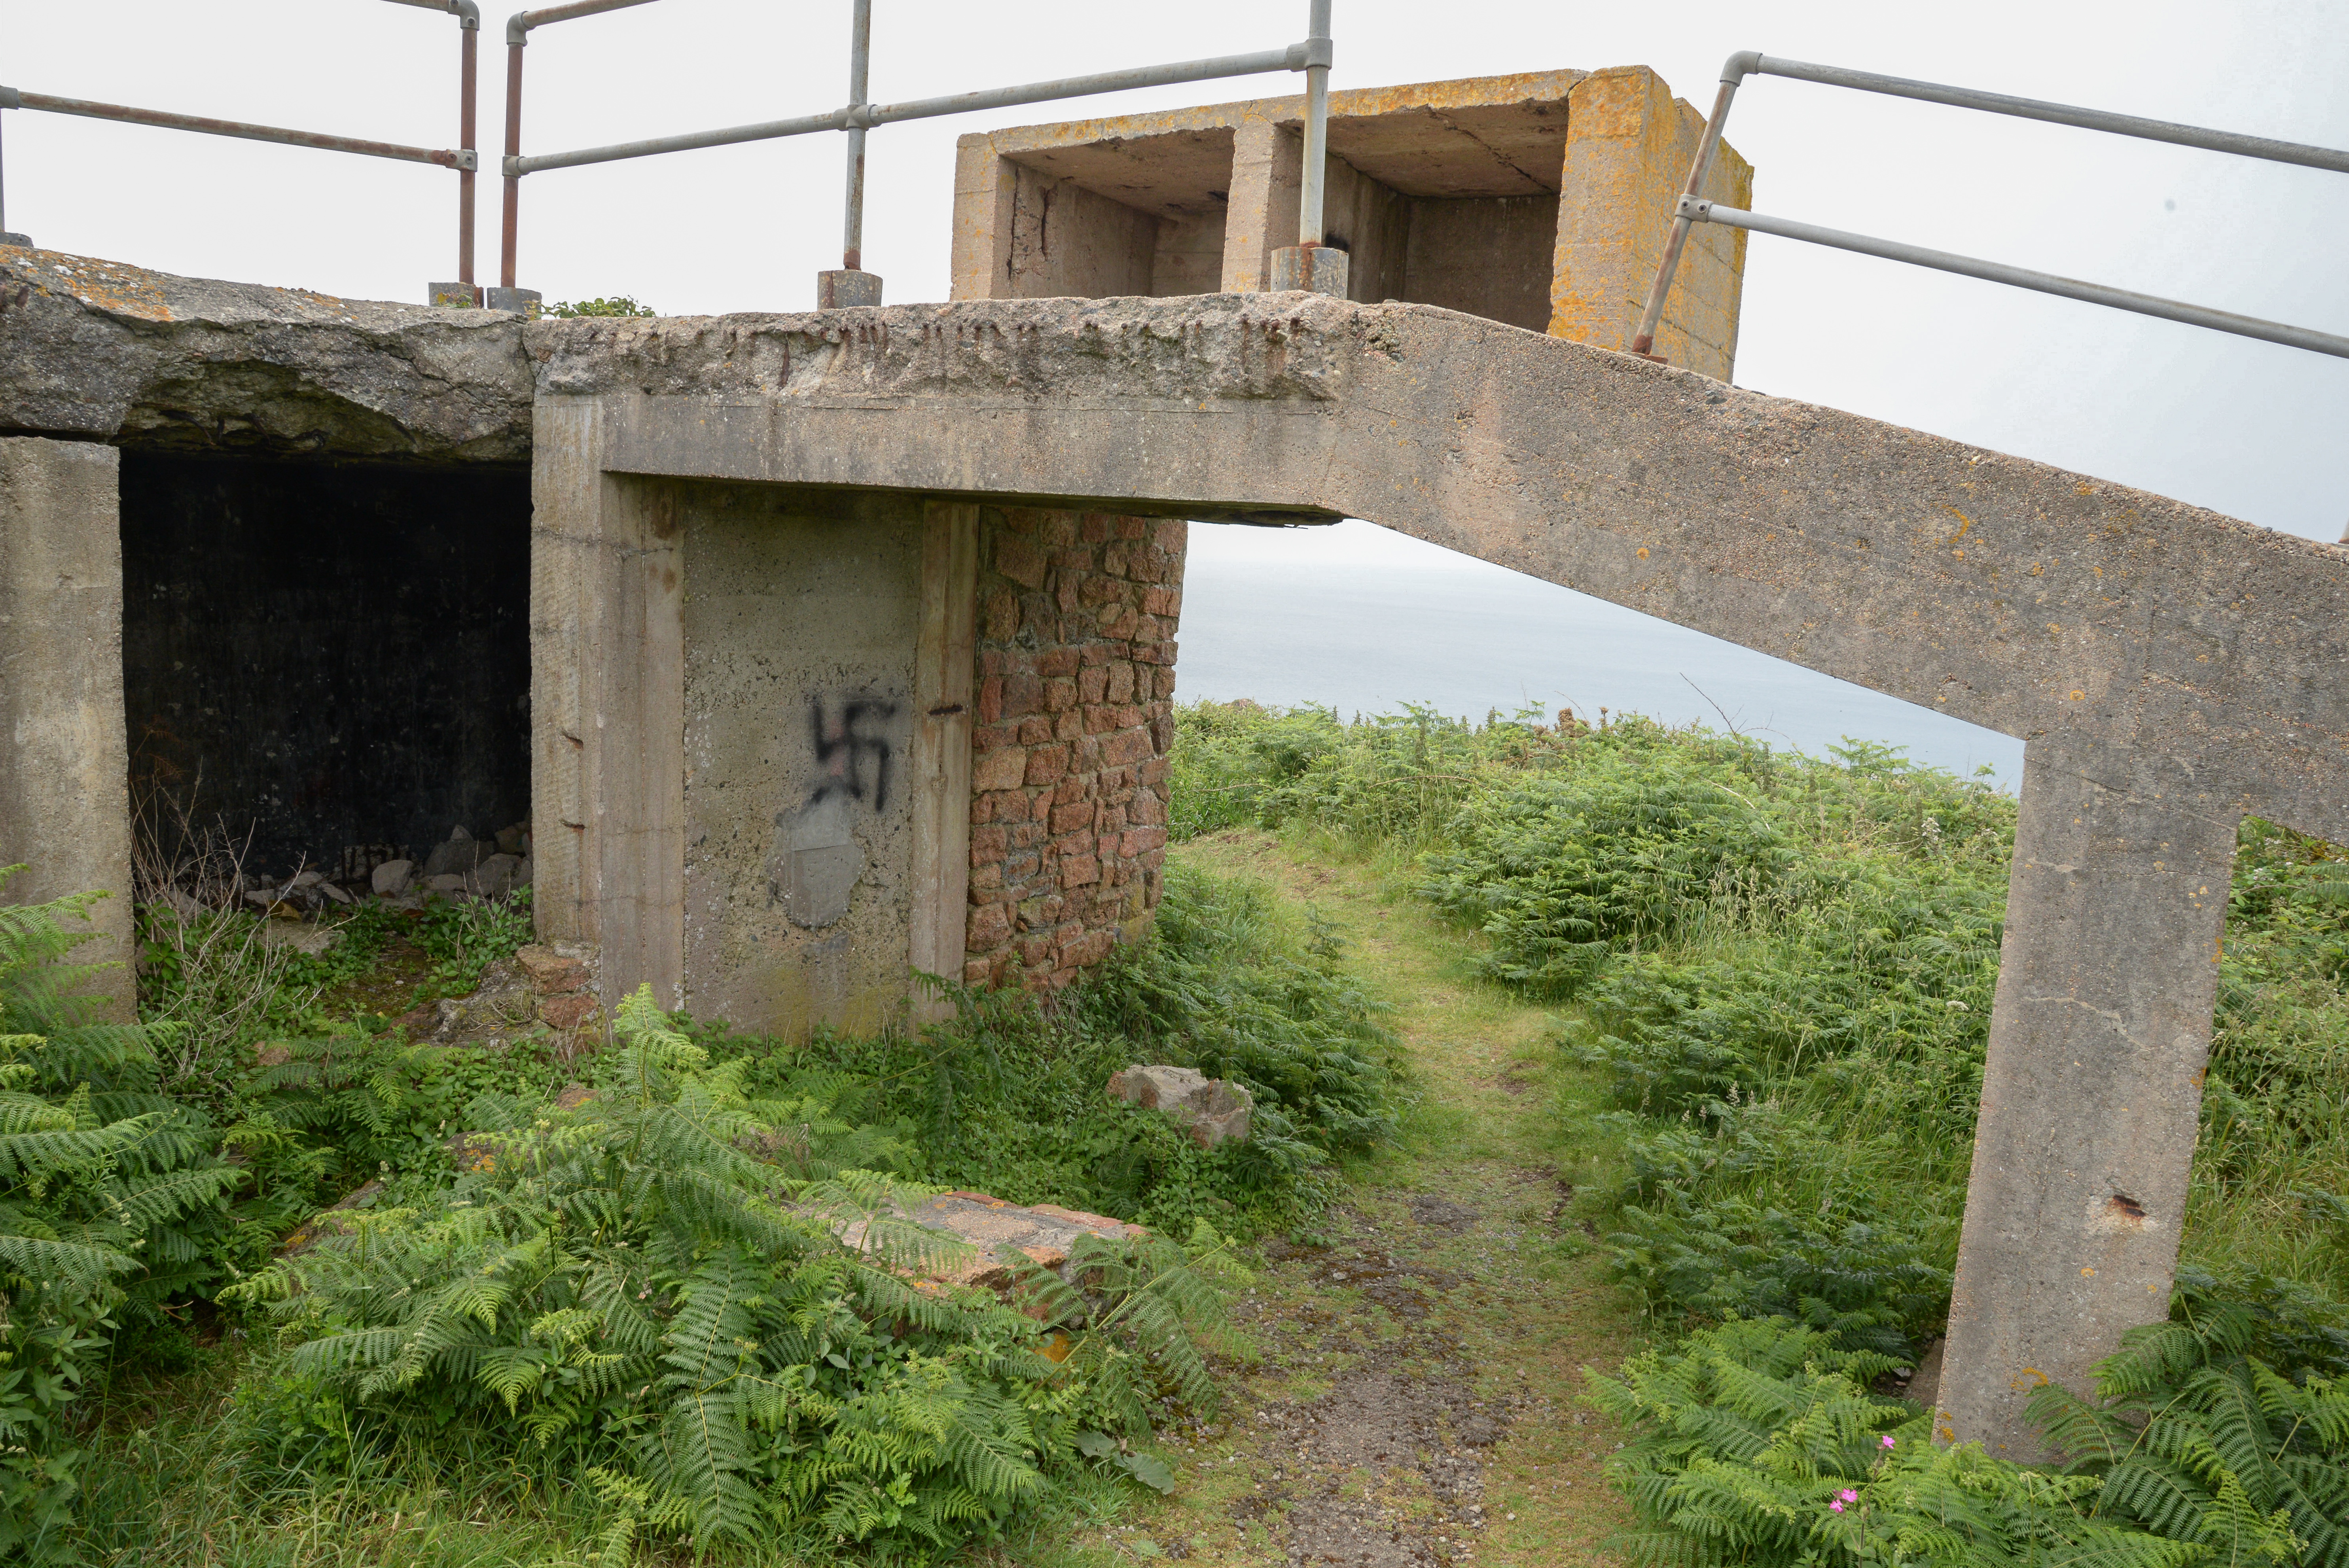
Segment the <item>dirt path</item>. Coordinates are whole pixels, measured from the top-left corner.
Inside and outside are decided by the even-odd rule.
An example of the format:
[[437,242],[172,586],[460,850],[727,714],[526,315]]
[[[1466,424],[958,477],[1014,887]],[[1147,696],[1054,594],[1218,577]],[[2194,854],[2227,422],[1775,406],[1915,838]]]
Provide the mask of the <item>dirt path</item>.
[[1544,1016],[1470,975],[1467,945],[1361,868],[1306,863],[1262,833],[1226,833],[1178,851],[1201,865],[1266,878],[1336,923],[1415,1059],[1421,1094],[1400,1145],[1364,1171],[1312,1244],[1270,1243],[1271,1264],[1235,1315],[1247,1345],[1230,1380],[1231,1400],[1217,1425],[1169,1446],[1180,1485],[1168,1503],[1080,1536],[1063,1560],[1071,1563],[1168,1557],[1205,1563],[1345,1564],[1357,1568],[1425,1568],[1432,1564],[1557,1565],[1612,1561],[1603,1543],[1628,1518],[1622,1500],[1603,1486],[1600,1465],[1619,1439],[1599,1416],[1579,1408],[1580,1367],[1619,1362],[1637,1326],[1587,1242],[1574,1191],[1614,1174],[1611,1140],[1590,1126],[1587,1088],[1549,1046]]

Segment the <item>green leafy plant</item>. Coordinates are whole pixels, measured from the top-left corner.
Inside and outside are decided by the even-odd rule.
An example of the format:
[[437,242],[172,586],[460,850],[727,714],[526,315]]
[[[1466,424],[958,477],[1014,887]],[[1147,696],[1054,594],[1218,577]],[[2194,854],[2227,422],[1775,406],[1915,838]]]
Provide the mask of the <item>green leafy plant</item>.
[[319,1241],[230,1293],[276,1313],[293,1343],[288,1365],[385,1432],[446,1447],[460,1434],[494,1429],[519,1463],[587,1478],[630,1530],[699,1542],[772,1540],[812,1553],[852,1542],[885,1556],[926,1557],[995,1531],[1074,1456],[1077,1431],[1134,1423],[1162,1388],[1204,1398],[1206,1368],[1188,1333],[1213,1295],[1167,1244],[1092,1251],[1075,1260],[1082,1289],[1040,1272],[1019,1286],[1024,1313],[982,1294],[926,1286],[917,1276],[956,1244],[895,1218],[920,1192],[862,1171],[812,1180],[761,1156],[796,1148],[789,1104],[751,1099],[741,1057],[718,1065],[657,1010],[647,987],[622,1004],[603,1092],[572,1112],[517,1116],[439,1209],[381,1208],[344,1217]]
[[573,301],[557,302],[546,307],[545,315],[564,318],[599,317],[653,317],[658,313],[628,296],[616,295]]
[[[151,1310],[202,1273],[204,1251],[192,1222],[220,1206],[240,1174],[214,1155],[204,1119],[157,1093],[154,1031],[107,1019],[107,1001],[87,989],[103,966],[67,962],[69,953],[94,935],[82,926],[100,894],[81,894],[41,904],[0,908],[0,1560],[61,1559],[82,1460],[67,1412],[103,1361],[124,1315]],[[0,868],[0,885],[22,870]]]
[[534,939],[532,892],[526,887],[502,899],[431,899],[409,932],[409,939],[435,962],[426,990],[439,995],[463,995],[476,989],[490,964],[510,956]]
[[1908,1563],[1957,1565],[2094,1563],[2102,1568],[2182,1568],[2205,1557],[2202,1546],[2102,1518],[2095,1511],[2099,1485],[2093,1476],[2051,1474],[1986,1456],[1978,1444],[1936,1447],[1921,1408],[1870,1394],[1868,1385],[1895,1366],[1892,1357],[1839,1348],[1832,1336],[1774,1318],[1732,1321],[1694,1334],[1678,1348],[1635,1357],[1617,1377],[1588,1375],[1589,1402],[1630,1428],[1632,1439],[1609,1464],[1610,1476],[1630,1493],[1641,1522],[1628,1540],[1635,1561],[1688,1568]]

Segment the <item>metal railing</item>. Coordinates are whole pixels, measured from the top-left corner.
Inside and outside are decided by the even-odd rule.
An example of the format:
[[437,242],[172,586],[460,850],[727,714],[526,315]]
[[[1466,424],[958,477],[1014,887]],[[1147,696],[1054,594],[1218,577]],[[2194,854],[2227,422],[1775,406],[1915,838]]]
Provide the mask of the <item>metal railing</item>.
[[1715,157],[1734,92],[1747,75],[1769,75],[2187,146],[2281,163],[2349,172],[2349,152],[2235,133],[1764,56],[1754,50],[1730,56],[1661,261],[1630,351],[1653,358],[1654,336],[1691,229],[1696,222],[1713,222],[1900,262],[2321,353],[2349,358],[2347,337],[1991,262],[1735,209],[1702,198],[1702,186]]
[[1279,71],[1305,71],[1308,91],[1299,233],[1301,245],[1318,248],[1323,238],[1323,179],[1329,74],[1332,59],[1331,0],[1309,0],[1308,37],[1283,48],[1129,69],[893,104],[871,104],[865,92],[870,61],[871,0],[853,0],[848,104],[837,109],[788,119],[526,157],[521,150],[522,57],[531,30],[540,26],[649,4],[651,0],[574,0],[565,4],[516,13],[507,23],[508,83],[503,222],[500,271],[503,288],[516,287],[520,180],[532,173],[676,152],[829,131],[848,135],[842,272],[820,274],[820,304],[878,304],[880,279],[862,270],[866,131],[885,124],[1139,88]]
[[[457,170],[460,177],[458,263],[460,284],[470,292],[473,287],[476,135],[478,8],[476,0],[389,0],[457,16],[461,30],[460,145],[453,149],[430,149],[59,97],[0,87],[0,109],[24,109],[70,115],[363,156],[430,164]],[[5,188],[0,188],[0,231],[5,231]]]

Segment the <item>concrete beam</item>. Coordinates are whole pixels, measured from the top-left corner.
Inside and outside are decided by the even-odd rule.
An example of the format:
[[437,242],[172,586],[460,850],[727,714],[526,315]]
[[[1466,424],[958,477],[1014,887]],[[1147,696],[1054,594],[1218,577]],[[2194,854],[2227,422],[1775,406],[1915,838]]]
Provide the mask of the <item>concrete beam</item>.
[[532,377],[519,344],[522,317],[508,313],[347,300],[301,291],[183,277],[54,251],[0,251],[0,431],[181,449],[468,461],[523,461],[529,455]]
[[2139,751],[2176,764],[2175,793],[2210,813],[2252,811],[2328,839],[2349,838],[2349,692],[2336,677],[2349,649],[2349,553],[2127,488],[1824,407],[1751,394],[1682,371],[1423,306],[1366,306],[1314,296],[1223,296],[1162,302],[988,302],[814,318],[627,324],[531,338],[549,389],[616,391],[611,462],[625,471],[1103,505],[1123,511],[1297,521],[1354,515],[2028,739],[2054,737],[2092,769]]
[[95,939],[74,951],[73,962],[116,964],[89,991],[107,997],[115,1017],[128,1021],[135,1006],[130,819],[121,645],[122,593],[116,450],[85,442],[0,438],[0,865],[26,864],[0,892],[0,903],[22,906],[91,891],[109,895],[92,909],[87,926]]

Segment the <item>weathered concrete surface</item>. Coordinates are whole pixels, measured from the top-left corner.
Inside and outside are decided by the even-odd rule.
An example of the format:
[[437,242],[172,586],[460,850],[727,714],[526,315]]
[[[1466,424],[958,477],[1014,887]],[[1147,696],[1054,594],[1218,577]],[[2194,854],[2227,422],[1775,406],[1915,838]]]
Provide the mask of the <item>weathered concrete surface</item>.
[[[818,1022],[869,1035],[903,1016],[912,917],[916,792],[909,752],[917,724],[915,687],[926,509],[916,497],[680,484],[675,506],[682,523],[685,1005],[693,1012],[758,1031],[801,1037]],[[638,738],[657,757],[667,736]]]
[[[1703,130],[1704,117],[1643,67],[1595,72],[1572,88],[1549,301],[1549,334],[1609,349],[1629,347],[1636,330]],[[1654,350],[1673,363],[1726,381],[1734,364],[1747,234],[1725,225],[1704,224],[1693,229],[1659,322]],[[1754,177],[1753,165],[1724,142],[1714,157],[1702,195],[1731,206],[1751,209]]]
[[184,448],[469,460],[521,460],[528,458],[531,377],[520,346],[521,317],[504,313],[410,306],[183,277],[65,253],[0,247],[0,430]]
[[[1646,67],[1563,70],[1360,89],[1331,95],[1325,191],[1326,232],[1347,249],[1345,285],[1327,291],[1357,300],[1426,303],[1604,347],[1622,348],[1630,339],[1704,120]],[[1298,242],[1303,98],[1287,97],[977,133],[958,142],[952,294],[955,300],[1183,294],[1288,289],[1272,259]],[[1726,379],[1733,364],[1745,241],[1742,230],[1696,233],[1658,330],[1660,350],[1679,364]],[[1732,147],[1721,149],[1705,194],[1750,206],[1754,170]]]
[[1937,1409],[1940,1437],[1981,1437],[2005,1458],[2034,1461],[2044,1455],[2024,1415],[2029,1393],[2047,1380],[2085,1390],[2092,1364],[2116,1346],[2124,1329],[2165,1316],[2182,1229],[2237,834],[2237,815],[2181,802],[2142,776],[2127,789],[2096,781],[2144,773],[2123,760],[2065,757],[2052,736],[2029,746],[1976,1142]]
[[0,865],[27,864],[0,890],[0,903],[26,905],[79,892],[105,892],[87,923],[96,939],[76,949],[75,961],[119,965],[87,989],[106,995],[126,1019],[133,1004],[130,834],[121,640],[122,587],[117,511],[118,452],[85,442],[0,438]]
[[2337,678],[2349,641],[2349,554],[2168,500],[1831,409],[1740,391],[1689,373],[1422,306],[1363,306],[1312,295],[1225,296],[1164,302],[988,302],[809,317],[538,324],[528,341],[550,393],[610,396],[613,464],[623,471],[1094,503],[1129,511],[1299,521],[1356,515],[2028,739],[2054,735],[2089,757],[2168,758],[2161,793],[2209,810],[2252,810],[2328,838],[2349,835],[2349,688]]
[[[2072,1378],[2130,1320],[2161,1315],[2209,1018],[2209,956],[2232,822],[2248,810],[2336,841],[2349,838],[2349,551],[2274,534],[2178,502],[1843,413],[1738,391],[1697,375],[1436,309],[1294,294],[963,303],[792,316],[533,323],[518,337],[536,383],[539,562],[533,598],[538,867],[546,934],[603,943],[609,975],[631,985],[647,954],[683,950],[682,669],[675,479],[1164,515],[1307,521],[1357,515],[2026,738],[2033,759],[1942,1406],[1953,1434],[2030,1450],[2011,1386],[2037,1374]],[[143,344],[140,390],[115,428],[138,439],[217,406],[200,335]],[[519,412],[521,393],[505,369],[410,407],[419,423],[448,406]],[[135,323],[47,294],[49,324],[122,342]],[[263,335],[301,364],[347,325],[290,321]],[[38,404],[38,376],[0,371],[0,420]],[[324,439],[385,440],[365,424],[320,428]],[[411,451],[451,449],[393,422]],[[513,433],[485,417],[484,451]]]
[[531,630],[532,813],[536,926],[542,940],[600,948],[607,995],[617,998],[648,983],[664,1006],[681,1006],[684,983],[684,696],[681,534],[676,488],[606,472],[610,423],[597,400],[557,398],[539,404],[533,478]]

